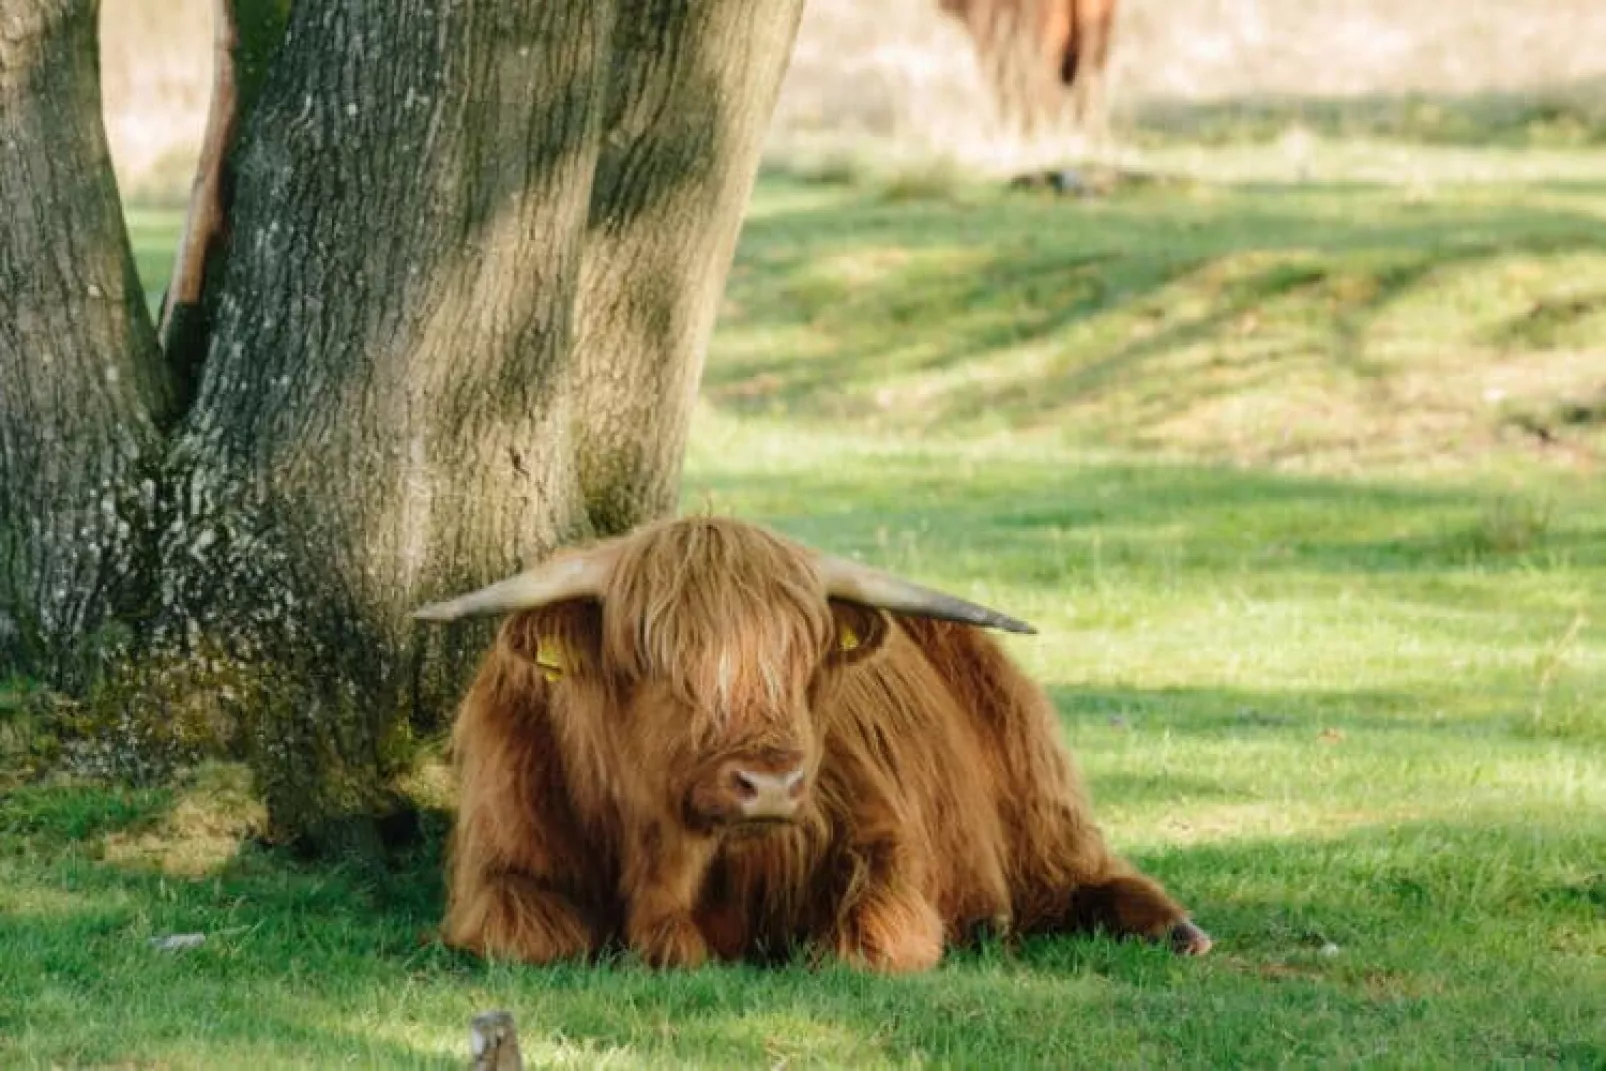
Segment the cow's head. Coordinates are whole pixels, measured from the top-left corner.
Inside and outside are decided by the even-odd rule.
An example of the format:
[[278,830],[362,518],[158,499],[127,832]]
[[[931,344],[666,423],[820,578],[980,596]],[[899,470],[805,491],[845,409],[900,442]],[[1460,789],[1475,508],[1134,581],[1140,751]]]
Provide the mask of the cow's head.
[[694,830],[792,822],[805,812],[827,729],[815,715],[816,701],[838,672],[877,653],[888,633],[886,610],[1029,633],[1030,626],[992,610],[844,560],[818,554],[750,524],[717,518],[690,518],[659,523],[587,550],[565,553],[536,568],[414,613],[422,620],[449,621],[472,615],[509,614],[499,642],[539,665],[568,715],[580,717],[607,760],[621,796],[657,810],[666,809]]

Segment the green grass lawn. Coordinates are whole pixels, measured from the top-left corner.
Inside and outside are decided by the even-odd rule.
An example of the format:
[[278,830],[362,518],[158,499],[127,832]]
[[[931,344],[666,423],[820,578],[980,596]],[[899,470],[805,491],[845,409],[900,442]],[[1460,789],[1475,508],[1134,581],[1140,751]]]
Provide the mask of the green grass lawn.
[[[930,976],[886,981],[842,971],[715,969],[666,977],[627,965],[539,970],[478,964],[428,941],[441,893],[435,857],[383,877],[299,863],[250,844],[256,810],[234,769],[210,767],[159,791],[43,782],[0,798],[0,1065],[455,1066],[465,1061],[467,1018],[491,1006],[516,1012],[531,1063],[546,1066],[1368,1066],[1606,1065],[1606,337],[1606,166],[1593,178],[1547,183],[1163,184],[1087,201],[905,182],[882,188],[766,181],[754,202],[710,361],[688,465],[686,508],[738,513],[1001,606],[1042,629],[1011,647],[1050,687],[1113,840],[1191,905],[1219,946],[1200,962],[1097,939],[960,953]],[[175,218],[139,214],[135,237],[150,283],[170,249]],[[179,931],[207,933],[203,948],[159,953],[147,939]]]

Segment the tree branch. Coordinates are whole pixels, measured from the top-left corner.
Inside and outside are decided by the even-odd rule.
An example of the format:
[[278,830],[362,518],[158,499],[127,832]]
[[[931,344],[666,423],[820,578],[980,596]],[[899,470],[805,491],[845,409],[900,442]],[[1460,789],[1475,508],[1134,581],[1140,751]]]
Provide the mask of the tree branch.
[[203,302],[207,265],[223,242],[227,226],[230,195],[228,156],[238,128],[238,98],[236,86],[235,54],[239,41],[237,14],[234,0],[214,0],[213,82],[208,118],[191,195],[187,220],[180,239],[172,276],[164,297],[158,328],[159,339],[178,386],[177,413],[185,412],[192,400],[209,333]]
[[214,0],[213,76],[211,100],[185,227],[179,242],[172,278],[165,293],[157,333],[176,386],[175,420],[187,411],[195,396],[211,330],[208,280],[215,279],[229,236],[234,184],[232,157],[242,122],[250,110],[267,70],[268,59],[282,37],[291,5],[289,0]]

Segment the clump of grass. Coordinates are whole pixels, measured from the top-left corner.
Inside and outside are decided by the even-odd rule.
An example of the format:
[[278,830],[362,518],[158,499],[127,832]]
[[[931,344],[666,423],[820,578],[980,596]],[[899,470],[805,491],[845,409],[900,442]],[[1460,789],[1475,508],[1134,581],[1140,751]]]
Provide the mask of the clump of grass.
[[1597,326],[1606,322],[1606,292],[1583,293],[1562,291],[1537,297],[1531,301],[1526,309],[1503,325],[1495,336],[1500,343],[1542,349],[1569,344],[1586,344]]
[[160,819],[143,827],[109,831],[105,839],[104,858],[117,865],[151,867],[165,873],[197,877],[218,872],[241,850],[242,845],[266,830],[266,811],[253,787],[251,773],[243,764],[205,761],[174,776],[170,783],[171,793]]
[[1570,443],[1586,457],[1592,456],[1588,446],[1606,426],[1606,388],[1593,397],[1584,396],[1564,397],[1545,396],[1506,406],[1504,410],[1505,422],[1529,435],[1542,446],[1553,448]]
[[762,172],[767,176],[821,186],[864,187],[872,185],[877,173],[876,161],[864,151],[856,151],[851,146],[831,145],[809,153],[797,152],[782,161],[766,162]]
[[60,728],[65,704],[52,693],[18,677],[0,687],[0,786],[24,782],[57,764],[61,754]]
[[1542,546],[1551,527],[1554,509],[1553,503],[1548,499],[1506,494],[1496,497],[1486,505],[1468,537],[1469,546],[1477,554],[1513,555],[1531,552]]
[[138,788],[101,784],[59,776],[49,782],[15,788],[4,795],[0,811],[0,840],[13,850],[35,847],[55,853],[78,845],[91,844],[95,856],[99,854],[99,837],[110,831],[153,827],[173,797],[170,788]]
[[960,197],[967,183],[967,177],[959,165],[950,158],[938,158],[896,169],[880,183],[879,196],[883,202],[893,204],[923,201],[952,201]]
[[27,700],[32,687],[31,682],[21,677],[12,676],[0,679],[0,761],[8,765],[18,756],[26,753],[37,731]]
[[824,185],[857,186],[866,183],[872,173],[865,161],[860,157],[848,152],[830,154],[817,164],[798,172],[804,179]]
[[888,153],[878,153],[863,145],[831,144],[809,153],[794,151],[782,161],[768,164],[764,170],[767,175],[787,181],[826,187],[840,187],[868,195],[882,203],[893,204],[924,201],[952,201],[976,181],[976,174],[952,156],[938,153],[902,156]]
[[1532,703],[1524,726],[1528,734],[1556,738],[1578,738],[1606,736],[1606,713],[1577,691],[1562,692],[1557,686],[1577,651],[1580,636],[1589,621],[1583,610],[1577,610],[1566,628],[1535,655],[1533,663],[1534,682]]

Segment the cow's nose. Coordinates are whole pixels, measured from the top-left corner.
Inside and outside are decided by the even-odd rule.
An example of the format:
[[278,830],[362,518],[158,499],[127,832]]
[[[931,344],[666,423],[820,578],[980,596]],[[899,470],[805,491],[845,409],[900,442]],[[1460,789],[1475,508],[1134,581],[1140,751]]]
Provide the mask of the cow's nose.
[[777,772],[764,771],[734,766],[730,775],[732,790],[742,817],[749,820],[785,820],[794,816],[802,803],[806,790],[804,770],[800,767]]

